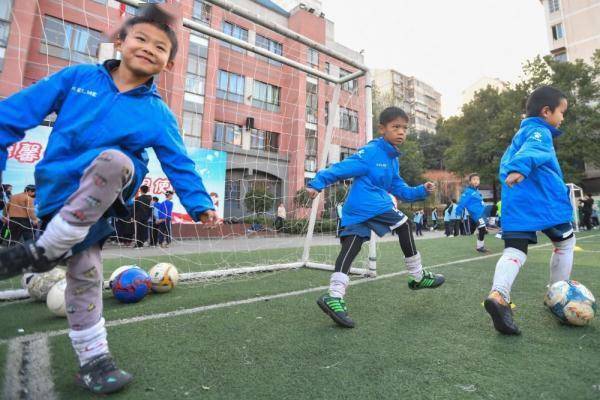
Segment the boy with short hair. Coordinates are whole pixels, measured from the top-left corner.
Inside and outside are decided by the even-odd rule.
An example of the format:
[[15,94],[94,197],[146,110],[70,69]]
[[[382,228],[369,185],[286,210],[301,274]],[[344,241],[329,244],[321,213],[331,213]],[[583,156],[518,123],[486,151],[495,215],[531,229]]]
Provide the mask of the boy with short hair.
[[[473,173],[468,176],[468,185],[464,190],[456,207],[456,211],[457,215],[462,216],[465,209],[469,212],[469,217],[477,224],[477,234],[476,251],[483,253],[487,253],[489,252],[485,247],[484,237],[487,234],[486,223],[484,216],[485,205],[483,201],[483,197],[479,191],[480,177],[478,173]],[[469,223],[468,219],[464,220],[465,224]]]
[[133,197],[147,172],[146,148],[153,148],[166,174],[178,191],[183,205],[194,220],[211,221],[216,218],[212,203],[192,160],[188,157],[174,116],[160,97],[153,81],[153,76],[172,67],[177,48],[176,34],[169,25],[172,18],[157,6],[148,6],[137,16],[125,21],[114,43],[122,55],[121,60],[109,60],[101,65],[78,65],[65,68],[12,96],[0,103],[0,170],[5,168],[8,147],[23,138],[25,131],[40,124],[51,111],[58,114],[43,160],[36,167],[38,216],[45,222],[46,230],[39,239],[0,252],[0,280],[28,271],[39,272],[47,271],[67,258],[67,287],[65,295],[70,340],[81,364],[76,383],[93,393],[102,394],[119,390],[132,380],[132,375],[116,367],[108,348],[107,334],[102,316],[102,287],[103,283],[101,245],[113,231],[108,221],[110,216],[123,217],[124,204]]
[[360,251],[362,244],[370,239],[372,230],[380,237],[392,231],[398,235],[401,249],[405,257],[405,264],[409,274],[408,288],[415,290],[438,287],[444,283],[444,276],[422,270],[421,255],[416,249],[408,218],[393,205],[390,193],[404,201],[412,202],[422,200],[435,190],[435,184],[431,182],[415,187],[408,186],[400,176],[398,158],[400,154],[396,147],[404,142],[409,119],[407,115],[401,108],[389,107],[384,110],[379,117],[379,130],[382,137],[373,140],[361,148],[356,153],[340,162],[318,172],[307,186],[308,195],[314,199],[320,191],[338,181],[355,178],[343,207],[342,222],[343,230],[340,235],[341,250],[335,264],[335,272],[331,275],[329,292],[321,296],[317,302],[320,308],[340,326],[352,329],[356,324],[348,315],[347,307],[344,299],[349,280],[348,274],[352,263]]
[[550,260],[550,284],[570,278],[573,262],[573,255],[576,242],[571,222],[573,211],[566,186],[553,144],[553,138],[563,134],[558,130],[568,106],[567,98],[561,91],[549,86],[543,86],[533,91],[527,101],[525,118],[501,160],[499,174],[502,185],[502,239],[506,242],[503,254],[497,263],[491,292],[484,302],[485,309],[491,316],[495,329],[503,334],[512,335],[521,334],[514,321],[510,305],[510,291],[513,283],[521,268],[525,264],[529,244],[537,243],[536,231],[542,231],[552,242],[554,248]]

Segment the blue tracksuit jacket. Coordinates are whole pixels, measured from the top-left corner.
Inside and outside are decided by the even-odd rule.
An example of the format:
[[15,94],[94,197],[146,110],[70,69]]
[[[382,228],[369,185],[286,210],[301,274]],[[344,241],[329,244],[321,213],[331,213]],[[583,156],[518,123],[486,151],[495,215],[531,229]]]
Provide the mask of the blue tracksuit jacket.
[[400,154],[396,148],[381,137],[371,141],[361,148],[356,153],[340,162],[318,172],[314,178],[308,183],[308,187],[319,191],[336,182],[344,179],[355,178],[343,207],[342,225],[347,226],[360,223],[394,208],[389,192],[403,201],[412,202],[425,199],[428,195],[424,185],[413,187],[408,186],[399,174],[399,165],[398,158]]
[[[510,145],[502,157],[499,170],[499,177],[502,184],[502,225],[504,231],[532,231],[543,230],[559,224],[572,221],[573,215],[573,209],[570,202],[568,189],[564,182],[562,173],[553,144],[553,137],[557,137],[563,133],[538,116],[522,120],[519,131],[515,135]],[[525,176],[524,180],[510,188],[504,182],[510,172],[518,172]]]
[[482,217],[484,213],[485,205],[483,201],[483,197],[477,188],[471,186],[467,186],[463,192],[456,207],[456,215],[462,215],[464,209],[467,209],[471,218],[476,221]]
[[202,212],[214,208],[212,201],[204,186],[192,160],[188,157],[174,116],[160,97],[154,84],[150,81],[146,84],[124,93],[119,92],[109,72],[117,66],[120,61],[110,60],[101,65],[78,65],[65,68],[0,102],[0,170],[5,170],[8,147],[23,138],[25,131],[40,124],[49,113],[56,112],[58,116],[49,139],[43,159],[38,163],[35,170],[37,215],[41,217],[55,213],[78,187],[84,171],[101,152],[107,149],[117,149],[128,155],[135,164],[133,184],[128,188],[125,202],[134,196],[147,172],[148,159],[145,148],[153,148],[165,172],[190,216],[197,220]]

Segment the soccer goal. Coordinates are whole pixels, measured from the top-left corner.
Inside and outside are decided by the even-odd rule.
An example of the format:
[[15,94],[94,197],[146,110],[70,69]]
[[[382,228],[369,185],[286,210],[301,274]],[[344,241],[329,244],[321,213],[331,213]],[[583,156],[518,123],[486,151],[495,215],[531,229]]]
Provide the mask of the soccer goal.
[[[173,70],[155,77],[160,94],[179,120],[184,142],[225,224],[210,226],[192,223],[175,195],[171,227],[161,230],[157,223],[156,206],[152,217],[137,222],[138,207],[131,203],[132,219],[113,221],[117,233],[104,247],[105,265],[149,265],[158,261],[175,263],[184,282],[302,268],[332,270],[338,251],[336,233],[339,216],[336,211],[342,203],[351,182],[343,182],[322,192],[315,200],[309,201],[303,188],[319,169],[350,155],[372,138],[371,72],[364,66],[362,54],[334,42],[331,25],[320,12],[301,5],[293,11],[284,10],[269,2],[244,2],[254,8],[247,9],[223,0],[189,0],[164,4],[177,17],[179,50]],[[13,33],[20,39],[16,43],[39,42],[39,54],[30,62],[39,78],[66,65],[87,62],[95,63],[119,57],[107,38],[108,33],[134,14],[143,2],[131,0],[73,1],[64,0],[59,7],[20,9],[31,13],[31,23],[40,25],[41,37],[22,31]],[[29,147],[29,154],[18,144],[11,149],[5,183],[13,183],[13,193],[18,193],[33,180],[33,166],[43,155],[54,117],[49,115],[45,125],[29,131],[24,141]],[[160,205],[173,187],[162,170],[155,154],[149,150],[149,173],[144,183]],[[373,236],[366,255],[357,260],[351,273],[367,276],[376,276],[376,242]],[[24,49],[12,48],[9,41],[4,66],[20,62],[16,57]],[[19,78],[24,86],[30,82],[23,69]],[[134,250],[136,239],[143,240],[144,246]],[[7,289],[19,291],[16,279]]]

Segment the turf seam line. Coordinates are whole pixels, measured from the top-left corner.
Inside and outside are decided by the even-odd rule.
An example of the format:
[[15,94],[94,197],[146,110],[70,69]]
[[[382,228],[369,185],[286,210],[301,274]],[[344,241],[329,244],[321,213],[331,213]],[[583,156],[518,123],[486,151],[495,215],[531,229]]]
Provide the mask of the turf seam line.
[[[106,327],[111,327],[152,320],[194,314],[207,311],[235,306],[255,303],[300,295],[318,291],[327,290],[330,286],[318,286],[320,287],[309,288],[301,290],[276,294],[226,302],[154,314],[150,314],[129,318],[114,320],[106,322]],[[0,345],[13,341],[20,341],[31,340],[31,338],[40,335],[44,335],[50,338],[63,335],[68,334],[69,329],[64,329],[40,333],[37,333],[9,339],[0,339]],[[443,267],[463,263],[482,260],[500,256],[501,252],[443,263],[425,267],[427,269]],[[392,273],[385,274],[374,277],[362,278],[359,280],[350,281],[349,285],[356,285],[406,275],[408,271],[400,271]],[[552,245],[552,243],[547,243],[530,247],[534,248],[547,247]],[[582,240],[595,237],[600,235],[590,235],[578,240]]]

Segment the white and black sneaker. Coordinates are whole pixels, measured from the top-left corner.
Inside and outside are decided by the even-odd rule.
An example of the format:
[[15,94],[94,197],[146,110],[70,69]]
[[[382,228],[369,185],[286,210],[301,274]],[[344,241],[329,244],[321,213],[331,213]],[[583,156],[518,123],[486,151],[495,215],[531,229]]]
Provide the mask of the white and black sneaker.
[[133,376],[129,373],[117,367],[111,355],[107,353],[99,356],[93,359],[81,367],[75,378],[78,385],[96,394],[108,394],[118,391],[128,384],[133,380]]
[[29,241],[20,243],[15,246],[0,250],[0,280],[7,279],[28,272],[45,272],[50,270],[58,264],[58,260],[50,261],[44,256],[44,249],[36,245],[34,241]]

